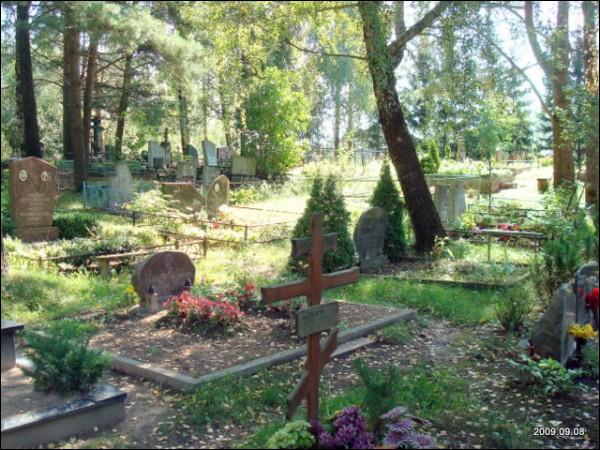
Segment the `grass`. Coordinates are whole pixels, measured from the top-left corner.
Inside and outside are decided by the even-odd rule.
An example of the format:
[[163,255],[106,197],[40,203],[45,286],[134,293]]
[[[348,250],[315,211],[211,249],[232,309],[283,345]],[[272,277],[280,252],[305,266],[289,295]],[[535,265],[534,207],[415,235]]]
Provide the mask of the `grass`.
[[409,307],[441,317],[445,318],[457,324],[476,324],[488,322],[495,319],[495,308],[502,296],[502,291],[485,290],[475,291],[459,288],[454,288],[443,286],[421,284],[417,282],[386,279],[362,278],[358,283],[326,292],[326,298],[346,300],[361,303],[400,307]]
[[33,324],[37,327],[44,327],[54,320],[62,318],[73,318],[90,312],[113,311],[130,305],[135,301],[133,296],[127,289],[130,283],[128,275],[117,276],[110,279],[105,279],[86,273],[78,273],[66,275],[53,270],[43,269],[33,266],[12,267],[8,275],[2,277],[2,304],[3,316],[27,324]]

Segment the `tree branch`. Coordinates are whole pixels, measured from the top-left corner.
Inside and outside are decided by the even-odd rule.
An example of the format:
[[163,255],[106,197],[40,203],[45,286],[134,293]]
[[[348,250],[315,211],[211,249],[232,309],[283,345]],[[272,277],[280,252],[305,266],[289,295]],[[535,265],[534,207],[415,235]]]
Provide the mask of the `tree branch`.
[[428,12],[422,18],[407,29],[388,46],[388,51],[392,60],[393,66],[397,67],[401,62],[404,49],[407,43],[429,26],[455,2],[447,1],[440,1]]
[[548,61],[541,48],[537,39],[533,16],[533,1],[526,1],[524,10],[525,12],[525,17],[524,17],[528,39],[535,57],[548,78],[551,78],[552,70],[550,62]]
[[292,40],[285,39],[285,42],[292,47],[296,49],[307,53],[331,57],[343,57],[356,59],[365,61],[368,59],[364,56],[351,54],[339,53],[333,53],[327,52],[320,50],[309,49],[298,45],[291,41]]

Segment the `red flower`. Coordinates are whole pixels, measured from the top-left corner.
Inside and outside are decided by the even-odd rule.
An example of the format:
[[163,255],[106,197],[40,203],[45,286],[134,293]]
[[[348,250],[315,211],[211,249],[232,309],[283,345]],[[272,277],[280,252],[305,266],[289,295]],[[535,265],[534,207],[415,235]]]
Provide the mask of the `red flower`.
[[592,289],[590,293],[586,296],[586,307],[593,310],[599,308],[599,288],[597,287]]

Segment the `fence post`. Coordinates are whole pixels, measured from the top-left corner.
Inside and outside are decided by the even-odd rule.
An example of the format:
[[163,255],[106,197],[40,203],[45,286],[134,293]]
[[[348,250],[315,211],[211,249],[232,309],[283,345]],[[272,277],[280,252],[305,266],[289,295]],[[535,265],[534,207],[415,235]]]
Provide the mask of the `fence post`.
[[206,236],[205,236],[203,240],[203,255],[205,259],[207,257],[208,245],[208,240]]
[[136,225],[136,211],[132,211],[132,223],[135,228]]
[[248,224],[245,224],[244,229],[244,243],[247,244],[248,238]]

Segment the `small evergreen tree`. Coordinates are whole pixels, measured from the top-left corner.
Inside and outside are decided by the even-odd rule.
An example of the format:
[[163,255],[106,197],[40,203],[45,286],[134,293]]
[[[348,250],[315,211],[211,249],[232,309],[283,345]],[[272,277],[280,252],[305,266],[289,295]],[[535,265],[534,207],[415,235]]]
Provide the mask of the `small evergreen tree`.
[[399,191],[392,178],[388,162],[386,161],[383,165],[380,178],[370,201],[371,206],[376,207],[381,207],[389,213],[389,227],[386,239],[385,248],[385,253],[391,260],[400,258],[406,252],[406,240],[403,221],[404,208]]
[[[351,267],[355,264],[355,247],[349,231],[350,221],[350,214],[346,208],[343,197],[337,186],[337,178],[331,174],[325,181],[319,175],[315,179],[311,191],[310,197],[302,217],[298,221],[293,231],[293,237],[297,238],[309,236],[310,228],[310,220],[313,213],[320,211],[324,212],[323,225],[323,233],[337,233],[337,247],[335,251],[326,252],[323,259],[323,270],[327,273]],[[300,258],[290,257],[289,266],[293,272],[304,272],[306,268],[306,257]]]

